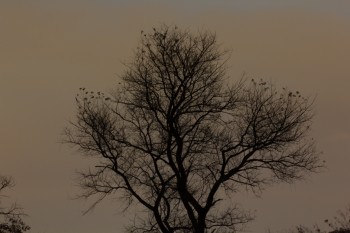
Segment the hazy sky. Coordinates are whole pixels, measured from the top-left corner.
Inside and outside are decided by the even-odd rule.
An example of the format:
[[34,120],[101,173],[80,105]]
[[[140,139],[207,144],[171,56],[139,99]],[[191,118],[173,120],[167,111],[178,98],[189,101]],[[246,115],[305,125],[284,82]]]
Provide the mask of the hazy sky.
[[149,30],[164,23],[195,31],[205,29],[216,32],[220,43],[225,48],[232,49],[232,57],[229,63],[232,80],[238,79],[243,72],[254,78],[263,78],[274,83],[279,87],[287,86],[311,97],[317,96],[315,108],[316,114],[313,126],[313,134],[323,158],[327,161],[327,168],[323,173],[310,176],[304,181],[292,185],[280,184],[266,190],[260,198],[243,193],[236,198],[246,208],[256,210],[257,218],[250,226],[251,232],[264,232],[269,227],[276,230],[285,229],[298,224],[312,225],[332,216],[350,202],[350,90],[350,1],[295,1],[233,1],[128,1],[106,0],[62,0],[58,1],[16,0],[0,0],[0,174],[13,176],[16,182],[14,189],[7,193],[15,201],[19,202],[30,216],[26,219],[35,233],[121,233],[128,217],[120,213],[118,200],[108,199],[91,213],[85,216],[80,215],[90,202],[71,200],[80,191],[75,182],[75,171],[86,167],[88,162],[73,149],[59,143],[63,129],[74,116],[74,97],[80,86],[93,90],[108,91],[118,82],[118,76],[124,69],[121,63],[131,58],[137,44],[141,30]]

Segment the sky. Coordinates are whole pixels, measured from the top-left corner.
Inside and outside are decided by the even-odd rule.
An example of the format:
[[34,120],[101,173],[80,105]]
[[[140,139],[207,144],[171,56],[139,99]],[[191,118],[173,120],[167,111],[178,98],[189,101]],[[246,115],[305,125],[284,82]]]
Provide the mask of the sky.
[[328,166],[322,173],[309,175],[305,180],[291,184],[277,184],[266,189],[259,198],[244,192],[235,197],[242,207],[256,212],[256,220],[248,226],[249,232],[264,232],[268,229],[279,231],[301,224],[311,226],[335,215],[337,210],[345,208],[350,202],[349,166],[350,162],[350,71],[349,67],[350,55],[350,1],[333,0],[305,1],[294,0],[286,1],[259,0],[245,1],[208,1],[167,1],[63,0],[59,1],[43,0],[1,0],[0,8],[0,174],[12,176],[16,183],[15,187],[6,194],[10,197],[7,201],[17,201],[29,216],[25,219],[32,228],[31,233],[121,233],[125,224],[131,219],[131,215],[121,212],[122,202],[112,197],[106,200],[89,214],[82,215],[92,202],[75,198],[80,190],[76,182],[76,171],[86,168],[90,162],[79,154],[77,150],[61,143],[63,130],[74,117],[75,111],[74,97],[81,86],[92,90],[109,92],[118,81],[118,77],[125,69],[122,64],[131,59],[139,40],[141,30],[148,31],[163,24],[174,25],[195,32],[206,30],[215,32],[222,47],[232,51],[228,72],[233,81],[239,79],[244,72],[251,78],[263,78],[281,88],[285,86],[298,91],[311,98],[316,97],[312,136],[317,143],[317,147]]

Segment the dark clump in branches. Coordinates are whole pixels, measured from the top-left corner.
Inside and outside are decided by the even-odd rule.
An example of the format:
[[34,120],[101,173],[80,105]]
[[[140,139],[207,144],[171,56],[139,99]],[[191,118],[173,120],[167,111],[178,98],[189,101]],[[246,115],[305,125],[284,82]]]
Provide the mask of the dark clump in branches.
[[[23,214],[22,209],[15,204],[13,204],[8,207],[0,206],[0,233],[22,233],[29,230],[31,228],[27,225],[26,225],[22,219]],[[10,177],[2,176],[0,176],[0,198],[5,196],[3,196],[2,192],[6,189],[10,188],[13,186],[13,182]],[[0,204],[2,204],[1,199],[0,200]]]
[[253,191],[258,191],[266,185],[279,181],[292,182],[303,177],[306,173],[316,171],[321,165],[315,152],[312,140],[307,137],[312,117],[312,103],[300,96],[299,92],[290,92],[286,89],[278,92],[274,86],[263,81],[248,81],[241,79],[234,84],[230,84],[225,72],[226,52],[220,52],[215,35],[207,32],[194,35],[186,31],[164,26],[148,34],[142,33],[140,46],[137,50],[133,61],[126,65],[126,70],[121,77],[121,85],[108,97],[101,93],[88,92],[83,87],[77,97],[78,112],[75,120],[66,132],[66,141],[79,147],[83,154],[98,158],[98,165],[81,174],[81,181],[85,197],[98,196],[97,203],[106,196],[117,192],[132,202],[136,201],[147,210],[148,215],[128,229],[132,232],[235,232],[252,219],[250,215],[229,204],[227,195],[233,194],[243,188],[249,188]]

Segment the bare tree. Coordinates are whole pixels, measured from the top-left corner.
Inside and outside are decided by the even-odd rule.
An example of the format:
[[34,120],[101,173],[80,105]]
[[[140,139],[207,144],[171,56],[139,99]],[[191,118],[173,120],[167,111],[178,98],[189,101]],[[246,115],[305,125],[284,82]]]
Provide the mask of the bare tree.
[[[21,217],[24,215],[21,208],[17,205],[13,204],[8,207],[6,207],[0,206],[0,233],[22,233],[30,229],[30,227],[24,223],[24,222]],[[5,197],[2,194],[3,191],[8,188],[11,188],[14,184],[11,178],[9,177],[4,176],[0,176],[0,192],[1,196],[0,197]],[[0,204],[3,204],[1,203],[1,199],[0,198]]]
[[327,222],[330,228],[331,227],[334,231],[335,232],[344,232],[350,233],[350,205],[349,205],[344,209],[346,210],[341,211],[339,210],[337,214],[332,221],[325,220],[326,224]]
[[[350,233],[350,205],[349,205],[344,209],[346,210],[341,211],[339,210],[335,216],[331,219],[327,219],[323,222],[328,226],[326,227],[321,227],[320,228],[318,224],[313,225],[313,227],[309,227],[301,225],[295,227],[288,231],[288,233]],[[271,231],[268,231],[268,233],[271,233]]]
[[195,34],[172,27],[164,26],[148,34],[141,32],[141,40],[133,61],[127,64],[125,73],[121,77],[122,81],[113,93],[107,96],[100,92],[94,93],[82,88],[77,96],[77,112],[76,119],[66,131],[66,141],[80,148],[83,154],[97,158],[96,166],[81,174],[81,183],[84,190],[83,197],[98,196],[96,204],[105,197],[116,192],[123,195],[130,204],[135,201],[143,206],[148,216],[143,216],[130,228],[130,232],[193,232],[197,233],[212,232],[235,232],[252,219],[250,215],[237,208],[232,199],[233,195],[244,187],[256,192],[267,185],[278,181],[292,182],[303,177],[306,173],[316,171],[321,165],[311,139],[307,136],[312,117],[312,102],[300,96],[299,92],[291,92],[285,89],[278,93],[274,86],[263,81],[239,79],[235,84],[230,84],[226,71],[227,52],[221,51],[217,43],[215,34],[207,32]]

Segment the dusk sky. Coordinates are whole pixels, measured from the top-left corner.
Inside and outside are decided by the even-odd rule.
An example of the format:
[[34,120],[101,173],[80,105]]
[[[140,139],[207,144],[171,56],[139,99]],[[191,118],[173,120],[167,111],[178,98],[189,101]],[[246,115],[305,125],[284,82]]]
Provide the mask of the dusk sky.
[[174,25],[195,33],[201,30],[208,30],[216,33],[219,42],[223,48],[232,50],[229,74],[232,81],[238,80],[244,72],[250,78],[264,79],[273,83],[279,88],[285,87],[299,91],[305,96],[316,99],[312,135],[327,166],[322,173],[307,176],[305,180],[291,184],[278,184],[267,188],[259,198],[243,191],[235,197],[242,207],[256,212],[256,220],[248,226],[249,232],[261,233],[269,229],[279,231],[301,224],[309,226],[316,224],[322,225],[323,220],[334,216],[337,210],[343,209],[350,204],[350,5],[350,1],[340,0],[240,1],[230,0],[206,1],[147,1],[93,0],[0,0],[0,175],[12,175],[16,183],[15,187],[7,193],[11,200],[20,204],[29,216],[25,218],[34,233],[123,233],[123,227],[132,218],[132,214],[121,214],[122,203],[114,197],[107,199],[92,212],[83,217],[82,213],[92,202],[74,199],[80,190],[76,182],[76,170],[87,168],[89,161],[81,156],[77,150],[61,143],[63,129],[75,117],[75,96],[81,86],[91,90],[108,92],[119,82],[118,77],[125,70],[122,63],[131,59],[139,41],[141,30],[148,31],[163,24]]

